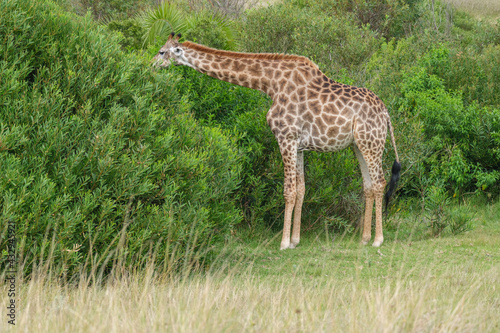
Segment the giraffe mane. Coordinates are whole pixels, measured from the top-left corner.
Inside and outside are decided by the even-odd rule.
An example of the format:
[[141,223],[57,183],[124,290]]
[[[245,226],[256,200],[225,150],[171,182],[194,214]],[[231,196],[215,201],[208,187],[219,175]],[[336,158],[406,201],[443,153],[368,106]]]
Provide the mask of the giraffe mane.
[[319,67],[312,61],[308,58],[303,56],[283,54],[267,53],[248,53],[228,51],[221,50],[215,49],[202,45],[188,41],[186,41],[181,44],[184,46],[191,49],[214,55],[224,56],[233,58],[248,59],[276,60],[288,60],[293,61],[304,62],[314,68],[319,70]]

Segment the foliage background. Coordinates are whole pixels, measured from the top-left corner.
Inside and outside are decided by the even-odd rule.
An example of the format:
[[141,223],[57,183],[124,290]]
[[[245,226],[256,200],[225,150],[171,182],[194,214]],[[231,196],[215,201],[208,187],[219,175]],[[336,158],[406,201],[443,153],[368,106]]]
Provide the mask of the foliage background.
[[[8,220],[16,221],[21,265],[27,273],[50,258],[54,275],[72,277],[81,272],[93,274],[96,266],[106,275],[115,262],[122,262],[129,268],[139,268],[152,259],[158,269],[171,270],[179,265],[208,263],[219,243],[241,233],[279,232],[283,213],[283,171],[278,147],[264,120],[271,101],[261,93],[215,80],[185,67],[153,72],[149,62],[174,25],[188,39],[214,47],[251,52],[276,52],[300,54],[312,58],[328,76],[340,82],[368,87],[378,94],[389,108],[403,165],[402,180],[387,223],[388,231],[401,227],[397,222],[407,214],[417,215],[416,224],[406,228],[421,231],[422,235],[461,232],[471,227],[469,216],[448,207],[472,195],[495,201],[500,191],[500,22],[481,21],[442,3],[423,0],[332,1],[294,0],[263,6],[231,7],[215,6],[213,1],[166,1],[159,6],[157,2],[52,1],[0,0],[0,165],[4,171],[0,178],[0,246],[5,247]],[[361,176],[354,155],[348,150],[334,154],[306,153],[306,196],[303,216],[305,230],[324,228],[338,232],[355,230],[362,210]],[[388,173],[394,157],[389,144],[383,162]],[[4,266],[8,257],[4,251],[1,261]]]
[[[166,255],[157,261],[160,266],[170,253],[181,258],[186,249],[210,245],[217,239],[225,239],[242,216],[234,201],[225,199],[238,187],[240,170],[238,150],[234,140],[220,129],[200,124],[189,111],[190,103],[176,92],[177,79],[171,73],[151,71],[145,58],[121,51],[116,35],[107,33],[88,16],[80,18],[64,12],[51,2],[2,1],[0,33],[4,38],[0,51],[0,117],[1,213],[2,227],[10,220],[16,221],[19,262],[29,272],[35,262],[44,262],[50,255],[54,264],[54,274],[71,276],[83,267],[110,266],[116,259],[139,267],[153,250]],[[2,228],[2,245],[6,240],[6,228]],[[5,252],[2,259],[4,265],[7,257]]]

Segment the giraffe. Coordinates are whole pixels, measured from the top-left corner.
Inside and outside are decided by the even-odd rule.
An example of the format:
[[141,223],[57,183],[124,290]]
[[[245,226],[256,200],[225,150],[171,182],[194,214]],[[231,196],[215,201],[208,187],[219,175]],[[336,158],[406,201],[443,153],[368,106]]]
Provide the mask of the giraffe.
[[[167,67],[171,64],[187,66],[217,79],[264,92],[272,98],[273,103],[265,118],[278,142],[284,168],[284,190],[285,208],[283,232],[280,249],[294,248],[299,245],[302,207],[305,191],[303,152],[309,150],[324,152],[333,152],[351,147],[359,162],[363,180],[363,189],[365,197],[365,210],[362,243],[366,245],[370,241],[373,207],[375,201],[376,228],[373,246],[378,247],[383,243],[382,218],[382,204],[386,183],[382,167],[382,160],[388,128],[396,158],[392,167],[392,175],[388,190],[385,195],[386,206],[399,178],[401,168],[395,142],[393,130],[387,109],[382,101],[372,92],[365,88],[360,88],[339,83],[327,78],[313,62],[305,57],[295,55],[242,53],[218,50],[188,41],[180,43],[180,34],[171,33],[166,43],[153,59],[155,66]],[[292,218],[293,213],[293,231],[290,238]]]

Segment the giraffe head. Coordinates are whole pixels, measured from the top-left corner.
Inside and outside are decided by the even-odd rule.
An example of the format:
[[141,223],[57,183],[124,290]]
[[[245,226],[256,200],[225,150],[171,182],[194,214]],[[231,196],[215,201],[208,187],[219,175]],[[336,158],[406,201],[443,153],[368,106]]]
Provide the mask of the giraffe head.
[[177,65],[185,65],[191,67],[195,67],[190,64],[184,55],[185,50],[182,44],[178,42],[181,36],[180,32],[176,37],[174,32],[172,32],[164,46],[161,47],[157,55],[152,60],[155,66],[163,67],[167,67],[172,64]]

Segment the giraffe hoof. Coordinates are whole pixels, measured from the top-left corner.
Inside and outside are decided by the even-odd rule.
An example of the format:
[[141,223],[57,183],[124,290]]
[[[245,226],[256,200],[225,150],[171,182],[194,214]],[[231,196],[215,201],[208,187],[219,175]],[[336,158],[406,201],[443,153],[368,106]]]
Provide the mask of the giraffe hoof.
[[363,244],[361,245],[367,245],[368,243],[368,241],[364,241],[364,239],[361,243]]
[[293,249],[297,246],[296,245],[292,243],[289,245],[289,249]]
[[290,248],[290,245],[288,244],[281,244],[280,249],[280,250],[284,250]]
[[373,244],[371,245],[374,247],[380,247],[382,245],[383,241],[383,239],[381,240],[375,240]]

